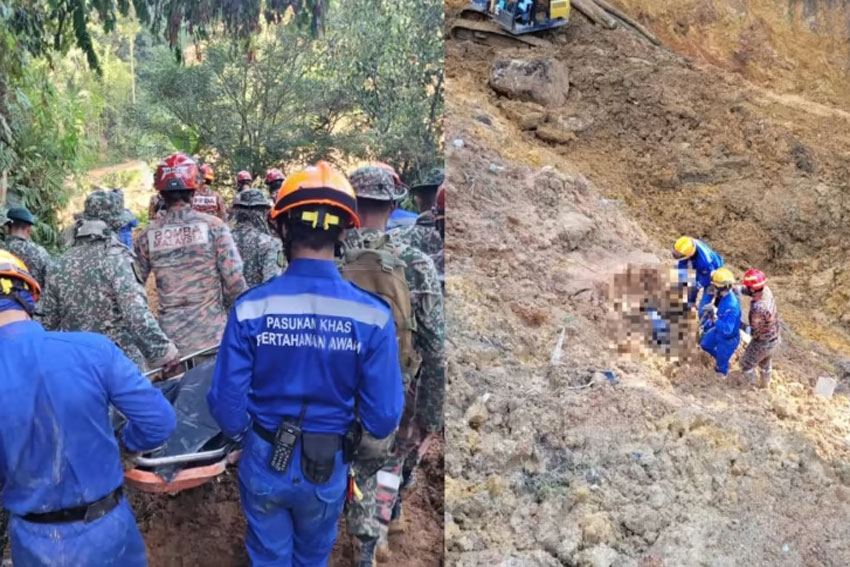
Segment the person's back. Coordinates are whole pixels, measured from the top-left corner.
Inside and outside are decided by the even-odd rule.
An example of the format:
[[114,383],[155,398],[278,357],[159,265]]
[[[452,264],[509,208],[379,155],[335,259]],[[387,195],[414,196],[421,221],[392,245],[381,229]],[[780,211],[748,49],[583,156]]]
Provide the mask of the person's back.
[[108,338],[90,333],[61,333],[45,331],[40,324],[31,320],[38,288],[27,284],[29,276],[0,253],[0,361],[0,413],[0,483],[3,487],[2,506],[14,515],[10,527],[14,562],[27,567],[54,566],[61,557],[63,565],[95,565],[107,567],[145,567],[145,547],[128,504],[122,494],[123,474],[118,444],[108,412],[111,403],[129,420],[119,435],[122,445],[130,452],[149,451],[165,441],[177,425],[174,411],[166,400]]
[[235,227],[232,232],[234,241],[243,261],[243,273],[247,287],[253,287],[264,282],[281,273],[281,269],[285,266],[281,240],[268,234],[267,214],[271,204],[260,189],[246,189],[238,194],[234,203]]
[[247,521],[246,546],[253,565],[326,565],[337,534],[338,518],[344,505],[349,467],[355,449],[348,433],[354,433],[355,411],[365,440],[373,441],[371,459],[385,456],[403,409],[403,392],[391,309],[379,299],[343,280],[333,260],[344,231],[359,224],[353,190],[344,175],[322,162],[287,178],[280,189],[272,216],[290,262],[284,274],[246,292],[237,300],[227,322],[208,398],[210,411],[228,437],[245,439],[239,465],[240,499]]
[[219,193],[213,191],[210,187],[205,185],[196,191],[192,199],[192,208],[196,211],[220,218],[224,220],[226,216],[226,208],[222,198]]
[[419,215],[415,224],[393,229],[388,232],[394,240],[420,250],[431,258],[440,273],[444,273],[441,269],[444,248],[443,241],[436,226],[436,220],[432,212],[426,212]]
[[[140,279],[145,282],[150,272],[154,272],[157,286],[159,319],[162,330],[177,344],[182,356],[216,345],[219,341],[226,322],[227,309],[246,287],[242,272],[242,261],[234,244],[230,230],[221,219],[192,210],[189,201],[195,187],[200,185],[196,165],[190,158],[178,154],[167,159],[182,165],[170,168],[160,164],[157,181],[168,203],[166,212],[143,229],[138,236],[135,246],[140,268]],[[174,171],[181,167],[190,170],[184,178],[176,179]],[[178,189],[166,189],[165,185],[170,182]]]
[[8,210],[7,215],[10,221],[7,235],[1,247],[13,254],[24,262],[32,275],[41,286],[45,285],[47,275],[52,265],[52,259],[49,253],[40,245],[32,241],[31,234],[35,219],[29,211],[22,207],[13,207]]

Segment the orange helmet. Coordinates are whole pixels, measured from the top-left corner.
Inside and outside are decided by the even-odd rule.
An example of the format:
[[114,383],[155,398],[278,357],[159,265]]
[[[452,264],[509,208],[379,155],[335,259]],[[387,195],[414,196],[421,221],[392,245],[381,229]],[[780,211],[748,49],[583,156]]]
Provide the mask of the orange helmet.
[[204,164],[200,169],[204,180],[208,183],[214,182],[215,177],[214,172],[210,165]]
[[39,285],[36,281],[30,274],[25,264],[16,256],[5,250],[0,250],[0,295],[11,295],[17,290],[24,290],[28,292],[32,295],[34,301],[38,301],[41,290]]
[[[355,192],[345,175],[334,169],[328,162],[320,161],[315,165],[287,176],[275,199],[275,205],[271,212],[271,218],[275,219],[279,216],[293,209],[307,205],[322,205],[340,209],[350,217],[346,228],[360,228],[360,220],[357,213]],[[329,228],[329,224],[336,224],[325,219],[324,229]],[[302,220],[309,221],[313,219],[302,216]],[[305,210],[304,215],[309,214]],[[317,218],[314,213],[312,217]]]
[[158,164],[154,179],[155,188],[160,192],[186,190],[195,190],[200,188],[202,182],[200,169],[195,161],[190,157],[182,153],[175,153],[168,157]]

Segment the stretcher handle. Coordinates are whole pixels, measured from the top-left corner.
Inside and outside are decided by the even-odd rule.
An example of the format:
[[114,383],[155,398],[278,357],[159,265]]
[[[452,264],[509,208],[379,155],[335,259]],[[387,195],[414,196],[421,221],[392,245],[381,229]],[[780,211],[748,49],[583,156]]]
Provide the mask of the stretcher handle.
[[162,457],[153,458],[140,456],[134,457],[133,461],[136,465],[148,467],[153,467],[194,462],[223,457],[227,454],[228,448],[224,447],[218,449],[207,451]]
[[[197,356],[214,352],[219,349],[219,345],[215,345],[189,354],[179,359],[179,363],[184,363],[188,361]],[[162,371],[165,367],[163,366],[148,371],[143,374],[146,377],[148,377]]]

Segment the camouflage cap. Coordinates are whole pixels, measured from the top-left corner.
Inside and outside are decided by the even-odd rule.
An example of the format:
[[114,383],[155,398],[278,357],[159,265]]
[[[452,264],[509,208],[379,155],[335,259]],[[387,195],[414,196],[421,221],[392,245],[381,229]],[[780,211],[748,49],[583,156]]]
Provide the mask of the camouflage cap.
[[444,181],[444,169],[440,167],[435,167],[428,171],[425,175],[421,177],[418,183],[410,188],[410,192],[423,191],[436,191]]
[[241,191],[237,194],[233,202],[233,206],[246,207],[265,207],[270,208],[272,205],[265,192],[259,189],[249,188]]
[[96,190],[89,194],[86,199],[84,209],[83,218],[89,220],[101,220],[107,223],[110,227],[118,229],[122,226],[124,207],[122,194],[106,190]]
[[381,167],[369,165],[358,168],[349,175],[349,179],[357,197],[361,198],[384,201],[390,201],[399,199],[399,193],[396,188],[395,183],[390,173]]

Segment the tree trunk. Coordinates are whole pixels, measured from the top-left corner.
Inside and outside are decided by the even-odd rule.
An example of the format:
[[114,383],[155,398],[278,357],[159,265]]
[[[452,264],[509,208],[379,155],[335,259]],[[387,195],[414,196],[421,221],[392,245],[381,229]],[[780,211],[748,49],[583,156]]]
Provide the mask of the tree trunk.
[[136,82],[134,66],[134,50],[135,34],[130,40],[129,44],[130,46],[130,61],[131,83],[131,102],[135,107],[136,101]]

